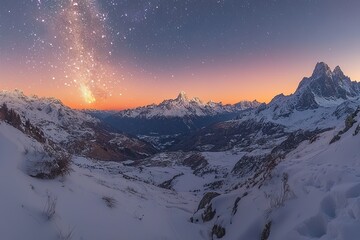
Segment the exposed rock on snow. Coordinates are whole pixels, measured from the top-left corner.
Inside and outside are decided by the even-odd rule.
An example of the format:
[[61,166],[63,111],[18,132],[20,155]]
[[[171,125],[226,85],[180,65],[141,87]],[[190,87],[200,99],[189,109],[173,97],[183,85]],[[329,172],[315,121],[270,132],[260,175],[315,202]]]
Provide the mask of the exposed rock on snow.
[[200,202],[197,210],[199,210],[205,208],[211,201],[211,200],[220,195],[219,193],[213,192],[207,192],[203,197]]

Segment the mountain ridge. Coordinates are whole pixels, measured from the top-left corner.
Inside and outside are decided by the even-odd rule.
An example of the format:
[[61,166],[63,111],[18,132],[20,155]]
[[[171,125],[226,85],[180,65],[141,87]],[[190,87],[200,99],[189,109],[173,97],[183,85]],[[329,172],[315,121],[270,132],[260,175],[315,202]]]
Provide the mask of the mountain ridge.
[[289,95],[279,94],[274,97],[265,107],[272,110],[275,118],[287,117],[295,111],[302,111],[314,109],[318,109],[320,107],[325,107],[336,106],[348,100],[352,100],[360,97],[360,83],[352,80],[344,74],[340,67],[336,66],[333,71],[324,61],[317,63],[311,76],[309,77],[304,77],[300,82],[295,92]]
[[189,98],[184,91],[181,91],[176,98],[172,99],[167,99],[158,104],[152,104],[145,106],[119,111],[116,114],[123,117],[137,118],[135,117],[144,118],[153,118],[166,117],[170,118],[175,117],[203,116],[212,116],[220,114],[229,113],[240,111],[244,110],[248,108],[254,108],[262,104],[256,100],[252,101],[241,101],[237,103],[233,104],[223,104],[220,102],[207,101],[206,103],[197,97]]
[[10,109],[20,116],[20,121],[24,124],[28,121],[34,126],[40,129],[44,136],[43,137],[51,141],[62,148],[67,149],[69,153],[77,153],[86,156],[92,156],[94,159],[103,160],[119,161],[131,158],[136,159],[144,158],[156,152],[152,145],[137,138],[132,136],[120,133],[116,133],[106,126],[99,120],[81,111],[72,109],[66,106],[59,100],[52,98],[41,98],[37,96],[27,96],[19,90],[13,91],[0,91],[0,108],[5,105],[9,109]]

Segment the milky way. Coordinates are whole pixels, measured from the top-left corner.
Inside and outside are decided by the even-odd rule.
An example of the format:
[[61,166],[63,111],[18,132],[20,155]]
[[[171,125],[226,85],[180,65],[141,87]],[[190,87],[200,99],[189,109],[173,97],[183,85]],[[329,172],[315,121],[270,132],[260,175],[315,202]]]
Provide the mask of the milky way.
[[37,38],[38,43],[34,46],[40,46],[42,51],[46,51],[54,56],[55,62],[48,61],[49,67],[59,69],[63,72],[64,84],[69,87],[76,87],[81,93],[83,98],[86,103],[93,103],[99,98],[105,98],[112,94],[112,88],[113,84],[116,80],[116,75],[111,69],[109,59],[112,53],[111,48],[112,43],[109,29],[107,26],[107,16],[99,10],[98,4],[96,0],[62,0],[52,3],[50,8],[39,1],[38,3],[39,13],[37,20],[49,32],[45,38]]

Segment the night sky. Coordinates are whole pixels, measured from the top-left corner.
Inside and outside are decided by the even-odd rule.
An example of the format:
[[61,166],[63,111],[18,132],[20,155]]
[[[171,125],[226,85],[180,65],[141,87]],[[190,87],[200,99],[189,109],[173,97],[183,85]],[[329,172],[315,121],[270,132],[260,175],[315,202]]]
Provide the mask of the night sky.
[[338,65],[354,80],[360,80],[360,1],[352,0],[181,0],[2,0],[0,11],[0,89],[12,90],[18,88],[29,94],[60,98],[65,104],[79,108],[120,109],[158,102],[163,99],[176,97],[177,93],[184,90],[190,95],[204,99],[232,103],[245,99],[251,100],[268,101],[277,93],[292,93],[303,76],[309,76],[317,61],[325,61],[332,67]]

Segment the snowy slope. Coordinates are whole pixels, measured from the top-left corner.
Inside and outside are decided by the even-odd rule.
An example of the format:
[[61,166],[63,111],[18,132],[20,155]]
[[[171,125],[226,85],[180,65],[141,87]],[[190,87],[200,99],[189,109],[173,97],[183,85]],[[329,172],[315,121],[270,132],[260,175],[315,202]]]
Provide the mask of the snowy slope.
[[[242,187],[229,193],[221,195],[213,200],[212,204],[216,211],[216,218],[209,223],[205,223],[210,229],[215,224],[220,225],[226,229],[226,234],[223,239],[260,239],[266,224],[271,222],[270,235],[268,239],[284,240],[289,239],[349,239],[347,240],[358,239],[359,233],[360,205],[360,167],[359,160],[360,154],[357,149],[360,143],[360,135],[354,135],[357,124],[344,133],[339,141],[330,145],[330,141],[339,129],[324,133],[320,136],[318,140],[312,143],[305,141],[295,150],[288,154],[274,170],[270,177],[266,180],[262,186],[255,186],[251,188]],[[284,200],[276,204],[276,200],[284,195],[282,189],[284,172],[289,177],[288,184],[291,194],[285,196]],[[235,215],[233,211],[235,205],[237,210]],[[200,218],[198,214],[194,216]],[[236,201],[239,196],[240,200]]]
[[[206,233],[203,227],[191,224],[188,220],[196,206],[196,198],[189,194],[180,194],[139,182],[124,179],[120,175],[101,169],[92,169],[93,163],[89,160],[82,158],[74,157],[73,171],[70,176],[53,180],[41,180],[32,178],[27,175],[23,168],[26,158],[24,154],[25,149],[30,149],[34,147],[39,147],[37,143],[9,125],[0,123],[0,187],[2,191],[0,210],[2,217],[0,228],[1,238],[17,240],[26,239],[66,239],[66,235],[71,234],[71,239],[103,239],[107,240],[124,239],[206,239]],[[48,196],[52,199],[57,199],[56,203],[55,214],[52,218],[48,219],[45,212]],[[108,197],[115,200],[115,207],[109,208],[102,197]]]

